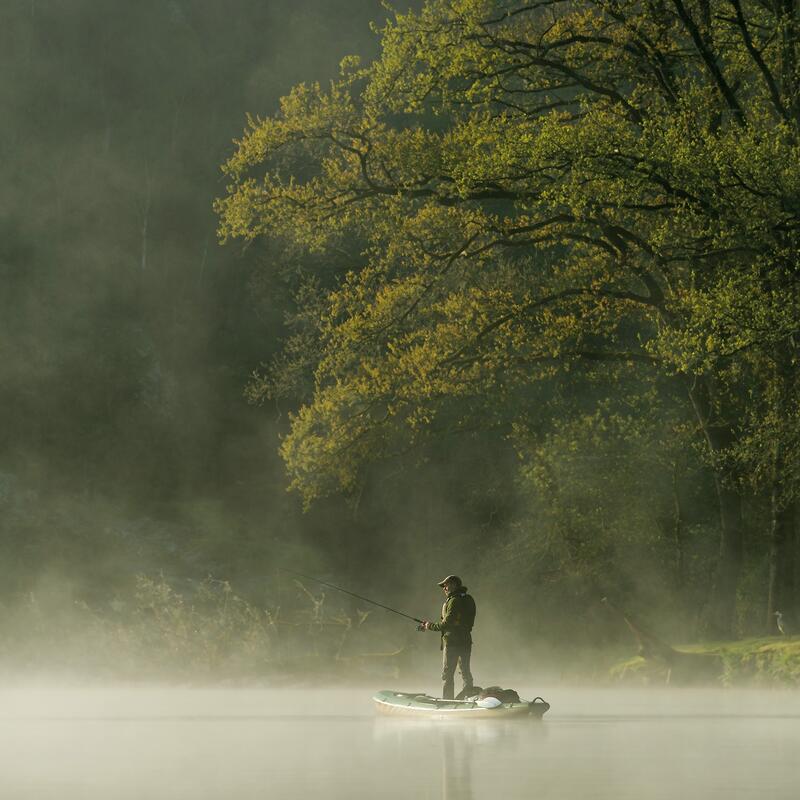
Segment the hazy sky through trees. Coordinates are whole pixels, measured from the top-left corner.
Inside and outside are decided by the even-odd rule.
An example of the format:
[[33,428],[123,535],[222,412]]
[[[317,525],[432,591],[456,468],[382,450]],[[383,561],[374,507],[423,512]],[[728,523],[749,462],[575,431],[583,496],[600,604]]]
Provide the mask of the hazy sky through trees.
[[[265,261],[262,253],[218,248],[211,202],[224,186],[219,166],[244,126],[245,113],[269,113],[294,82],[335,77],[341,57],[352,52],[375,53],[376,43],[368,24],[383,12],[374,0],[339,2],[152,0],[130,3],[101,0],[9,0],[0,7],[0,104],[5,122],[0,129],[0,452],[0,494],[6,503],[6,544],[26,542],[8,557],[32,568],[65,559],[72,564],[97,538],[107,544],[101,510],[113,517],[172,519],[193,526],[200,507],[229,503],[246,514],[286,506],[283,473],[276,452],[275,415],[249,409],[242,394],[248,374],[277,349],[287,298],[272,290],[268,296],[252,291],[253,275]],[[225,528],[225,513],[220,513],[208,527]]]

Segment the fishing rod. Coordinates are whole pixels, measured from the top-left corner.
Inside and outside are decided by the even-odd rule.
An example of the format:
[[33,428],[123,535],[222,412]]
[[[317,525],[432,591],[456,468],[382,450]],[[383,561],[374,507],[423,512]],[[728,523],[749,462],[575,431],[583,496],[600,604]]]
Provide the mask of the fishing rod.
[[297,571],[284,568],[280,570],[306,579],[351,596],[381,608],[385,610],[416,622],[421,626],[424,621],[373,600],[314,577],[306,575]]

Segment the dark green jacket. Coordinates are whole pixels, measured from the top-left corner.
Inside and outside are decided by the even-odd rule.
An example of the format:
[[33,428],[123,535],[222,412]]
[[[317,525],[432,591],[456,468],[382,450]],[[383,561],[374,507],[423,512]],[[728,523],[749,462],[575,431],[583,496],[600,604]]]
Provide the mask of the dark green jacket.
[[442,644],[466,645],[472,643],[471,632],[474,624],[476,613],[476,606],[474,600],[466,591],[466,586],[448,597],[442,607],[441,618],[439,622],[430,624],[430,629],[441,632]]

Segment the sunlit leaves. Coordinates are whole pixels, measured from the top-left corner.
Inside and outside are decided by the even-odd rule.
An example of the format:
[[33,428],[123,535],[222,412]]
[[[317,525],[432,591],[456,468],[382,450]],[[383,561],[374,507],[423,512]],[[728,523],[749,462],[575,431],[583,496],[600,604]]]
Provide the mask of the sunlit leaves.
[[[654,366],[667,376],[710,376],[733,397],[765,370],[759,364],[798,330],[794,277],[800,221],[800,174],[794,77],[776,40],[781,35],[796,49],[793,28],[762,5],[722,3],[668,7],[630,2],[502,2],[498,0],[428,0],[420,11],[396,15],[381,32],[382,54],[373,65],[343,64],[343,77],[329,87],[297,86],[274,117],[252,119],[224,169],[231,185],[218,204],[221,238],[275,236],[311,252],[348,252],[354,267],[328,294],[316,317],[313,400],[298,412],[282,449],[296,485],[308,497],[353,485],[365,460],[403,447],[438,426],[457,428],[482,416],[508,428],[515,423],[514,397],[526,387],[588,362]],[[741,440],[754,436],[762,418],[736,401]]]

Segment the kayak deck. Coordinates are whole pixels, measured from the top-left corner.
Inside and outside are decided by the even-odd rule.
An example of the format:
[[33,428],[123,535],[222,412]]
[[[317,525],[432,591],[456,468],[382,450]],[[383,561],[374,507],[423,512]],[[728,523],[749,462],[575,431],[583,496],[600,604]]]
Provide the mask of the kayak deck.
[[531,702],[525,701],[501,704],[493,708],[484,707],[474,700],[458,701],[435,698],[423,693],[411,693],[383,690],[374,695],[373,699],[378,713],[393,716],[415,717],[422,719],[504,719],[518,717],[532,717],[540,719],[550,706],[540,697]]

